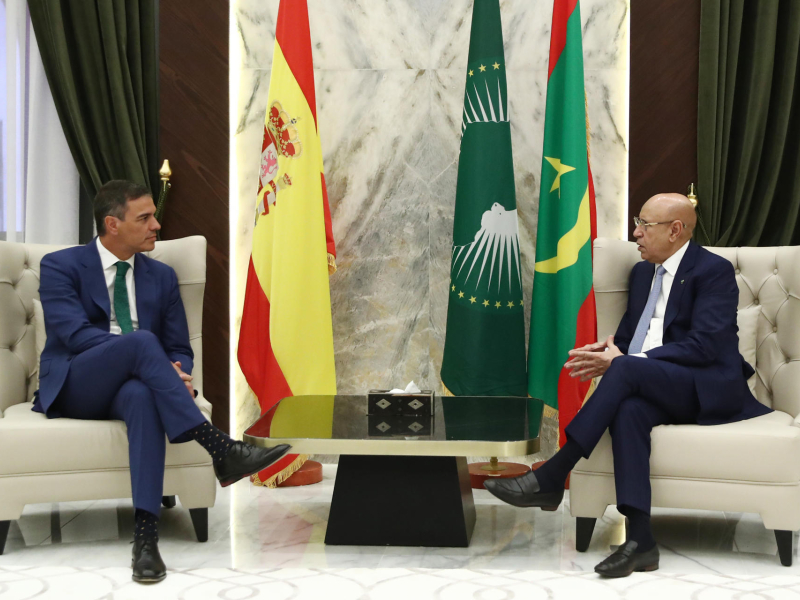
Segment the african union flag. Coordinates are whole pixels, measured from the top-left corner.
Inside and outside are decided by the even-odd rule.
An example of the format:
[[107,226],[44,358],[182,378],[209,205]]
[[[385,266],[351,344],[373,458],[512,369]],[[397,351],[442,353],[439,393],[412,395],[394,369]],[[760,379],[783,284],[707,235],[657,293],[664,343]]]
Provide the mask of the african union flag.
[[526,379],[524,311],[510,120],[500,7],[498,0],[475,0],[473,10],[465,92],[461,116],[462,128],[455,207],[446,335],[441,374],[444,387],[456,396],[525,396]]

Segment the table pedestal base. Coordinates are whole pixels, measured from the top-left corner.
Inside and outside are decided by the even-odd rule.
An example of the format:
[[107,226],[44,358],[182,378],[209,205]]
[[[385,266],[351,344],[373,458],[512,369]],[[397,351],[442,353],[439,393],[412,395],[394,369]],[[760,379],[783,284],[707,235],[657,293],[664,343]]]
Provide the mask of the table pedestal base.
[[328,545],[373,545],[451,547],[468,547],[474,527],[476,517],[466,457],[387,456],[341,455],[339,461],[325,540]]

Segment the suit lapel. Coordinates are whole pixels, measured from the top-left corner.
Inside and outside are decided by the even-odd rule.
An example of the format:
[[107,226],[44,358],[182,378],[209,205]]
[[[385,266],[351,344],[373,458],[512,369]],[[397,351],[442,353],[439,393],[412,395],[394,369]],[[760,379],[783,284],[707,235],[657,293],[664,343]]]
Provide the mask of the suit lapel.
[[699,249],[697,245],[690,241],[687,249],[681,261],[673,281],[669,296],[665,313],[664,333],[677,315],[679,309],[682,296],[687,286],[685,280],[688,275],[693,269]]
[[152,331],[152,315],[155,309],[155,302],[153,296],[155,288],[152,281],[152,275],[145,260],[140,254],[136,254],[134,261],[134,273],[136,304],[139,330],[145,330]]
[[97,238],[95,238],[84,246],[83,251],[82,263],[84,272],[83,279],[87,287],[91,299],[105,312],[106,317],[110,322],[110,299],[101,260],[97,247]]

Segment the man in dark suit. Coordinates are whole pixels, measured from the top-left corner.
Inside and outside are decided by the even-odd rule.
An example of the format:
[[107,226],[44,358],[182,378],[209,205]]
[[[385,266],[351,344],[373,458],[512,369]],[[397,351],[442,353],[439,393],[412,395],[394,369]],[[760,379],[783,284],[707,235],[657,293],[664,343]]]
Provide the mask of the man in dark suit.
[[40,293],[48,338],[40,361],[40,385],[33,409],[48,416],[81,419],[117,419],[125,421],[128,433],[131,481],[136,520],[133,553],[133,579],[142,582],[161,581],[167,572],[158,550],[157,522],[161,504],[167,437],[172,444],[196,440],[211,454],[217,478],[224,487],[268,466],[284,455],[290,446],[262,449],[234,440],[208,422],[195,404],[192,383],[193,354],[176,274],[172,268],[139,253],[153,249],[160,226],[154,216],[155,205],[148,189],[126,181],[111,181],[101,187],[94,200],[94,213],[99,237],[88,244],[50,253],[41,260]]
[[771,412],[751,395],[746,381],[754,372],[738,352],[737,321],[738,289],[731,263],[690,241],[696,222],[695,210],[687,198],[678,194],[661,194],[649,199],[635,219],[634,233],[643,262],[637,263],[631,273],[627,308],[615,336],[570,352],[570,375],[585,380],[603,375],[599,385],[566,429],[567,442],[558,453],[536,471],[511,479],[487,481],[484,486],[497,497],[516,506],[557,506],[562,500],[567,475],[581,457],[588,457],[607,428],[611,430],[617,502],[620,512],[628,517],[628,539],[617,551],[594,568],[601,575],[616,577],[658,568],[659,553],[650,528],[650,489],[649,476],[650,434],[653,427],[662,424],[722,424],[750,418]]

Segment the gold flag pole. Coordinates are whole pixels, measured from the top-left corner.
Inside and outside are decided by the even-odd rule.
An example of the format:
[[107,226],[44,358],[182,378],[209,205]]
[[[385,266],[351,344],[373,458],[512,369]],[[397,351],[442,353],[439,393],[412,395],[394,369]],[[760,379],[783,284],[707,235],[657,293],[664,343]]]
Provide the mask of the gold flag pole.
[[696,192],[696,188],[694,182],[689,184],[687,196],[695,209],[697,217],[697,224],[705,237],[705,243],[712,244],[713,242],[708,234],[704,225],[701,213],[698,209],[698,200]]
[[[171,187],[170,179],[172,172],[168,160],[164,160],[161,168],[159,171],[161,183],[158,201],[156,205],[155,217],[161,224],[164,211],[165,205],[169,190]],[[157,239],[161,240],[161,229],[157,233]]]
[[690,183],[687,196],[690,201],[696,209],[698,202],[696,194],[696,189],[694,183]]

